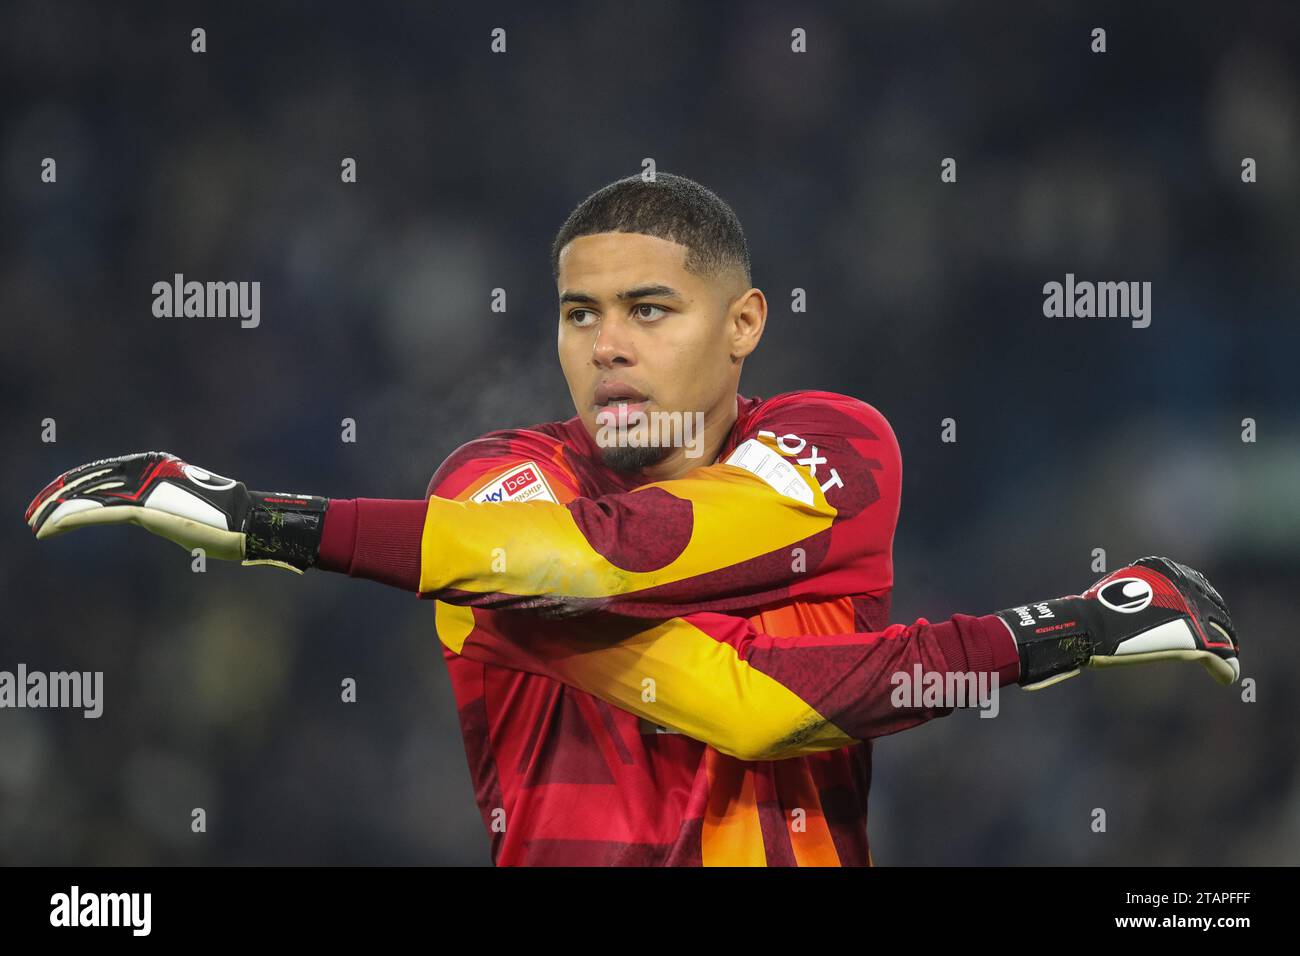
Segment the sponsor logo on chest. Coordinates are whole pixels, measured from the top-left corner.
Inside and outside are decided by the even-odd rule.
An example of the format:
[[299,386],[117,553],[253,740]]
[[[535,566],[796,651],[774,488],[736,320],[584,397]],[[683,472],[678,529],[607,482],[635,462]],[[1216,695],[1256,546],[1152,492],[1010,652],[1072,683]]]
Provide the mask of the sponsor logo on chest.
[[533,500],[543,500],[558,503],[539,467],[533,462],[528,462],[509,471],[496,479],[472,496],[471,501],[478,502],[519,502]]

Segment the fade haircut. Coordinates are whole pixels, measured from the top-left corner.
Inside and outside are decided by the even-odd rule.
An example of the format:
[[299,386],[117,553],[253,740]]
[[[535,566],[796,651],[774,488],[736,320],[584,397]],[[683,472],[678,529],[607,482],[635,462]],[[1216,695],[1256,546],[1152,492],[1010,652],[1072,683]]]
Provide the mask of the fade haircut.
[[613,182],[590,195],[573,210],[555,237],[551,252],[553,275],[558,280],[558,262],[561,251],[570,241],[581,236],[610,232],[639,233],[678,243],[689,249],[684,263],[687,270],[698,275],[717,276],[738,268],[747,284],[752,284],[750,255],[742,226],[730,206],[709,189],[687,178],[667,173],[657,173],[655,180],[648,182],[636,175]]

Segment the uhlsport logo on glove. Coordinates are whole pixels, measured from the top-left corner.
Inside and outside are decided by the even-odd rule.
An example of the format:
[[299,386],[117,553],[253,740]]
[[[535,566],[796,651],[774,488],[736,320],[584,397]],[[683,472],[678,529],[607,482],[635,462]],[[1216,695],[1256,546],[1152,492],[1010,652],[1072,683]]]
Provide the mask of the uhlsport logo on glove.
[[233,488],[237,482],[233,479],[223,477],[187,463],[182,466],[182,472],[191,482],[202,488],[213,491],[224,491]]
[[1109,582],[1098,590],[1097,599],[1108,608],[1121,613],[1137,613],[1147,608],[1151,603],[1154,592],[1149,583],[1139,578],[1128,577]]

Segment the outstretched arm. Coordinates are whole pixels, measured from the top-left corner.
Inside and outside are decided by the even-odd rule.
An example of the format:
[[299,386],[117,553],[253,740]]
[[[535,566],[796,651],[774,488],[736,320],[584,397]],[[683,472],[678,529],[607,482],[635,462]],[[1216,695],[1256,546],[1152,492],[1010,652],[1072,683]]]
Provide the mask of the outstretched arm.
[[1218,592],[1196,571],[1164,558],[1145,558],[1105,576],[1081,594],[1028,604],[981,617],[957,615],[945,622],[891,626],[879,632],[781,637],[761,633],[748,621],[707,611],[654,623],[599,614],[562,621],[530,620],[527,629],[503,631],[484,611],[437,602],[439,639],[451,650],[476,661],[538,673],[570,685],[653,722],[677,730],[743,760],[765,760],[799,756],[897,732],[950,713],[957,706],[989,706],[988,695],[1013,682],[1033,691],[1076,675],[1083,669],[1170,660],[1199,660],[1221,684],[1231,683],[1239,675],[1238,646],[1230,616]]
[[[463,447],[438,470],[428,500],[331,500],[308,495],[260,494],[166,454],[148,453],[92,463],[62,475],[34,500],[27,517],[40,538],[88,524],[130,521],[216,557],[302,569],[318,561],[325,567],[406,587],[410,576],[421,595],[470,606],[566,613],[597,610],[656,619],[703,610],[736,610],[798,598],[832,597],[888,587],[892,577],[890,556],[901,476],[897,445],[886,421],[871,406],[843,396],[805,393],[770,400],[749,420],[725,460],[696,469],[680,479],[651,483],[626,492],[584,498],[574,486],[564,496],[485,493],[518,466],[562,473],[564,464],[504,454],[499,473],[482,476],[483,439]],[[457,499],[432,489],[454,481],[468,459],[482,486]],[[536,433],[521,432],[528,454],[564,454]]]
[[[1005,625],[996,616],[978,618],[961,615],[933,625],[924,620],[871,633],[777,637],[762,633],[744,619],[708,612],[656,622],[596,614],[563,621],[529,620],[528,627],[503,633],[492,621],[473,621],[483,611],[437,602],[438,636],[449,649],[473,661],[537,673],[576,688],[658,725],[683,733],[742,760],[768,760],[796,757],[902,731],[951,712],[955,706],[987,705],[986,692],[1017,680],[1017,648]],[[948,673],[963,678],[961,698],[933,692],[949,683]]]

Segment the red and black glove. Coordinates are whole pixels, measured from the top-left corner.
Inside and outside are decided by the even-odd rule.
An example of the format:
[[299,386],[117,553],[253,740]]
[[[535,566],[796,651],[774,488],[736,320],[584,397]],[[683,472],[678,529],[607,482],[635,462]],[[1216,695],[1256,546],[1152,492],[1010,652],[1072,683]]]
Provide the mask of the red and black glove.
[[1084,593],[1021,606],[998,612],[1018,644],[1021,667],[1018,683],[1027,689],[1039,689],[1078,674],[1083,667],[1103,667],[1143,663],[1159,660],[1195,660],[1201,662],[1220,683],[1231,684],[1239,677],[1239,646],[1227,606],[1220,595],[1198,571],[1163,557],[1146,557],[1101,578]]
[[91,462],[63,473],[38,494],[26,509],[26,521],[40,540],[82,527],[105,524],[136,524],[189,550],[201,548],[211,557],[251,564],[270,564],[300,573],[316,563],[328,499],[316,496],[249,491],[244,484],[186,463],[168,452],[144,452]]

